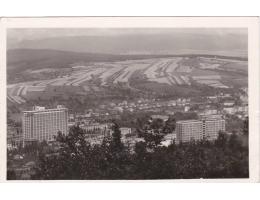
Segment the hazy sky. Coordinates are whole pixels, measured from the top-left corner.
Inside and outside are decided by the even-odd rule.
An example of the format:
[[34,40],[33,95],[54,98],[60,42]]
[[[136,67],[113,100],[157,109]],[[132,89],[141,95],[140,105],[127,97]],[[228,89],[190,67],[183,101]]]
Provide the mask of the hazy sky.
[[50,28],[40,28],[26,29],[23,28],[19,29],[8,29],[8,39],[25,40],[42,39],[52,37],[76,36],[105,36],[128,35],[136,35],[140,34],[145,35],[157,35],[161,34],[165,35],[172,34],[180,34],[180,33],[193,35],[194,34],[198,35],[223,36],[227,35],[242,36],[247,36],[247,29],[237,28],[162,28],[123,28],[125,29],[113,28],[108,29],[106,28],[81,28],[83,29],[75,28],[66,28],[62,29]]
[[73,28],[56,29],[50,28],[35,28],[33,29],[9,29],[8,32],[7,48],[10,49],[19,48],[42,49],[48,49],[68,51],[81,52],[107,53],[118,54],[163,54],[167,53],[171,54],[182,53],[214,53],[226,55],[247,55],[247,29],[237,28],[120,28],[83,28],[85,29]]

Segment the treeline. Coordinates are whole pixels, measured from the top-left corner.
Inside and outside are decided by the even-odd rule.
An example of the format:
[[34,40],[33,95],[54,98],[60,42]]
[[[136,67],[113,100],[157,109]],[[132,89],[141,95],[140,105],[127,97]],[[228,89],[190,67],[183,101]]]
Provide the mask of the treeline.
[[46,154],[40,153],[35,170],[35,174],[31,179],[52,180],[112,180],[128,179],[132,180],[143,179],[183,179],[206,178],[247,178],[249,175],[248,162],[248,147],[242,145],[241,141],[235,133],[230,136],[220,132],[217,140],[213,142],[205,141],[196,142],[194,141],[187,144],[181,144],[177,145],[173,142],[167,147],[160,145],[161,137],[144,137],[144,140],[135,144],[134,148],[124,145],[121,140],[121,135],[118,124],[113,126],[113,132],[111,137],[106,137],[100,145],[91,145],[85,139],[85,131],[77,127],[71,128],[69,134],[65,136],[59,133],[56,139],[60,147],[58,151],[54,154]]

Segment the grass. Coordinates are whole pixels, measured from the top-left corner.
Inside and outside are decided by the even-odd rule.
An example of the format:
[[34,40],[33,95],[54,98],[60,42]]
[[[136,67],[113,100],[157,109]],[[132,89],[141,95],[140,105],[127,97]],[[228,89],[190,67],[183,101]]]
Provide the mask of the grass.
[[227,70],[235,70],[245,72],[249,71],[248,70],[248,66],[246,62],[233,62],[220,66],[220,68]]
[[209,70],[203,69],[193,68],[192,72],[189,74],[192,76],[203,76],[214,75],[218,75],[219,73],[213,70]]

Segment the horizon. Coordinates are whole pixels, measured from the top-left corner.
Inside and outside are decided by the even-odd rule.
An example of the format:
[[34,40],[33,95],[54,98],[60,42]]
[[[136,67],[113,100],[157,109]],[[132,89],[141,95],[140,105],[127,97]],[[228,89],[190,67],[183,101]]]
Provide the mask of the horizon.
[[69,51],[74,52],[114,54],[158,54],[212,54],[223,55],[227,54],[235,56],[244,57],[247,55],[247,29],[243,28],[128,28],[124,29],[120,28],[86,28],[80,29],[76,28],[54,29],[46,28],[37,29],[8,29],[7,34],[7,49],[47,49]]

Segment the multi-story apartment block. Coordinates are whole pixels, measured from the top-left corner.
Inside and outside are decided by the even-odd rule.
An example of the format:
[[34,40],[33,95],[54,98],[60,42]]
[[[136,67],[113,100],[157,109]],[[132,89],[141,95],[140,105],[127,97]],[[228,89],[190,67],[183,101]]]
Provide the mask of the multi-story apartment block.
[[176,123],[176,136],[177,142],[188,142],[192,140],[199,140],[202,138],[202,134],[203,126],[202,121],[196,120],[181,120]]
[[225,131],[225,120],[221,118],[205,118],[207,119],[202,119],[203,125],[203,138],[205,138],[207,140],[216,140],[218,137],[219,131]]
[[37,141],[50,141],[54,139],[54,137],[59,131],[64,134],[67,134],[68,130],[68,110],[62,106],[58,105],[57,108],[53,109],[46,109],[42,107],[35,106],[33,110],[31,111],[24,111],[23,114],[23,140],[24,142]]
[[209,116],[203,116],[198,120],[182,120],[177,122],[176,125],[176,138],[177,142],[188,142],[192,140],[196,140],[195,141],[204,139],[209,140],[216,140],[218,136],[219,131],[225,131],[225,120],[219,115],[213,115]]

